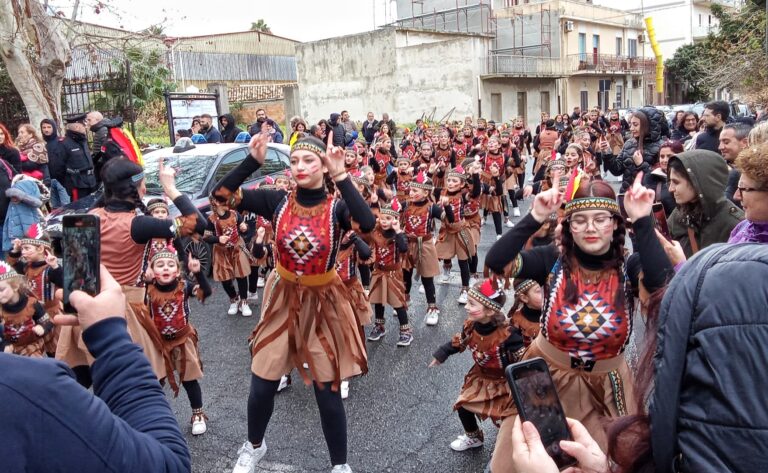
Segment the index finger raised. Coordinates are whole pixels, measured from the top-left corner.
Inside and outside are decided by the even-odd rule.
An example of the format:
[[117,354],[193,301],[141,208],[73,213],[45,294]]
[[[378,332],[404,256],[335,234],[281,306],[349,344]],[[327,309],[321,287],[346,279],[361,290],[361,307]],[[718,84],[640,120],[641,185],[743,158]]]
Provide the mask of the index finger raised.
[[331,129],[329,129],[327,139],[327,152],[330,152],[333,145],[333,130]]

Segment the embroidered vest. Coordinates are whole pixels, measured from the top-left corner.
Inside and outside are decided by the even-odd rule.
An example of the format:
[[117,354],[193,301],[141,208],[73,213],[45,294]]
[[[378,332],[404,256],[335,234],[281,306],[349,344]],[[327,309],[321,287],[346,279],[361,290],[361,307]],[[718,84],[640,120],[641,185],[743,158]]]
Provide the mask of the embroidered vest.
[[49,267],[47,264],[35,268],[30,264],[28,264],[25,271],[25,275],[28,289],[43,305],[53,300],[53,294],[54,288],[48,277]]
[[12,344],[19,344],[26,345],[41,337],[34,333],[33,329],[36,324],[33,318],[35,311],[35,304],[37,301],[34,297],[28,296],[28,300],[26,306],[16,313],[12,313],[3,307],[0,319],[4,322],[4,338]]
[[462,163],[467,156],[468,156],[469,148],[465,142],[455,142],[453,147],[456,157],[457,163]]
[[396,238],[397,237],[387,238],[378,227],[372,232],[374,246],[375,262],[375,268],[383,270],[390,271],[399,268],[400,255],[397,249]]
[[336,255],[340,238],[340,231],[335,215],[337,202],[332,195],[328,195],[324,203],[311,207],[304,207],[296,199],[295,193],[291,192],[281,203],[277,209],[275,221],[275,246],[278,263],[286,269],[298,275],[316,275],[325,273],[335,267]]
[[336,269],[342,281],[346,282],[357,277],[356,265],[357,253],[355,245],[351,241],[347,240],[342,242],[339,248],[336,264]]
[[398,200],[402,202],[406,200],[409,193],[411,180],[413,179],[412,174],[408,173],[401,173],[398,169],[397,174],[397,179],[396,192]]
[[433,222],[430,214],[432,206],[428,201],[422,205],[409,204],[406,208],[404,214],[404,231],[407,237],[424,237],[431,236],[433,232]]
[[492,154],[491,152],[487,153],[485,158],[484,163],[483,173],[490,177],[491,169],[492,165],[495,164],[497,165],[499,170],[500,176],[503,176],[505,168],[504,166],[505,162],[505,159],[502,153]]
[[188,324],[190,310],[185,292],[185,281],[179,281],[176,288],[172,291],[168,292],[161,291],[153,284],[147,288],[147,295],[149,304],[149,312],[154,324],[158,331],[162,336],[173,336],[185,328]]
[[454,216],[454,223],[449,223],[445,217],[441,229],[444,228],[451,233],[457,233],[463,228],[464,222],[463,223],[464,215],[464,206],[463,195],[460,191],[452,195],[445,190],[442,195],[449,197],[449,204]]
[[380,170],[374,174],[374,183],[378,185],[385,185],[387,174],[387,167],[390,163],[391,159],[389,153],[382,153],[377,150],[374,156],[374,158]]
[[450,146],[444,149],[443,149],[438,146],[435,149],[435,156],[437,164],[444,163],[446,167],[445,168],[446,172],[451,166],[451,158],[453,151]]
[[217,237],[224,236],[228,237],[227,241],[223,244],[227,247],[233,248],[237,245],[240,237],[238,229],[237,219],[237,215],[234,211],[229,211],[229,215],[227,218],[223,218],[214,212],[209,215],[209,219],[214,223],[215,231]]

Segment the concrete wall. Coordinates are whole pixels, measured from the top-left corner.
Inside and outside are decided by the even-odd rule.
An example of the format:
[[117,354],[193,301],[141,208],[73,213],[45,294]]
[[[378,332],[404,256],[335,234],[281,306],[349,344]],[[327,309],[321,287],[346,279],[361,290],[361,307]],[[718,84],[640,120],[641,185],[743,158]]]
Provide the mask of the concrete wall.
[[[564,111],[572,112],[574,106],[581,106],[581,91],[588,91],[588,107],[592,108],[598,105],[599,80],[608,78],[609,77],[591,76],[575,76],[568,79],[567,84],[567,88],[566,99],[564,103]],[[647,85],[646,78],[632,77],[629,76],[625,77],[611,77],[613,80],[609,94],[609,101],[608,108],[612,107],[617,98],[616,94],[618,85],[622,85],[622,104],[617,108],[626,108],[628,99],[631,107],[638,107],[646,105],[644,95],[644,89]],[[632,88],[632,79],[642,79],[641,87],[636,89]]]
[[[526,93],[527,108],[524,114],[525,119],[529,126],[535,127],[542,111],[541,92],[549,92],[549,112],[553,114],[557,113],[557,88],[555,79],[494,78],[482,80],[482,116],[487,119],[501,120],[509,123],[518,116],[518,93]],[[501,94],[501,116],[493,112],[492,94]]]

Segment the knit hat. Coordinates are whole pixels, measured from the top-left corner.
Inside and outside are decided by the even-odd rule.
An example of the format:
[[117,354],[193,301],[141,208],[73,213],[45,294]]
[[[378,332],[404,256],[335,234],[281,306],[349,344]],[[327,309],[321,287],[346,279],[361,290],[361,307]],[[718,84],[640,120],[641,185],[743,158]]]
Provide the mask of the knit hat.
[[506,301],[506,296],[502,290],[498,288],[494,282],[490,279],[487,279],[482,282],[469,289],[468,296],[486,307],[498,312],[501,312]]
[[400,212],[402,209],[402,207],[397,199],[393,198],[392,202],[380,204],[379,213],[395,217],[400,217]]
[[410,183],[410,188],[416,188],[429,191],[433,191],[433,185],[432,180],[428,177],[424,171],[420,171],[414,179]]
[[43,246],[51,250],[51,244],[50,239],[43,227],[40,223],[35,223],[29,227],[26,233],[26,237],[20,240],[22,245],[26,244],[37,246]]
[[458,165],[447,172],[446,177],[448,178],[452,177],[457,178],[463,180],[465,180],[467,177],[463,167],[460,165]]
[[178,257],[177,253],[175,249],[172,245],[168,245],[165,240],[158,239],[153,240],[149,249],[149,257],[150,265],[152,265],[159,259],[166,258],[173,259],[178,262]]
[[14,269],[13,267],[4,261],[0,261],[0,281],[12,279],[20,276]]

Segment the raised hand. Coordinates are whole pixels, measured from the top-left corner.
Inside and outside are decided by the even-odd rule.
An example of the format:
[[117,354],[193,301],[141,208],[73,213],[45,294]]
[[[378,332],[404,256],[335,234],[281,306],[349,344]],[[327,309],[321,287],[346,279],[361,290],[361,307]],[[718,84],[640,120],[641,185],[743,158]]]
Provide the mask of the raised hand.
[[342,180],[346,178],[344,154],[344,148],[337,146],[333,146],[333,130],[329,130],[327,140],[326,152],[323,161],[330,175],[335,180]]
[[401,229],[401,227],[400,220],[396,218],[393,222],[392,224],[392,228],[396,233],[400,233]]
[[175,178],[176,172],[174,168],[169,166],[167,168],[164,163],[164,159],[159,159],[159,166],[158,179],[163,188],[165,194],[172,200],[176,199],[180,194],[176,187]]
[[642,153],[638,150],[636,150],[633,154],[632,158],[635,165],[635,166],[639,166],[641,165],[643,161],[643,157]]
[[59,267],[58,258],[54,255],[50,253],[46,252],[46,256],[45,260],[48,265],[51,269],[56,269]]
[[654,191],[645,187],[642,184],[643,172],[638,172],[632,185],[626,190],[624,198],[624,207],[628,218],[633,222],[643,217],[650,216],[655,197]]
[[269,134],[263,133],[258,133],[252,137],[248,145],[249,152],[251,157],[257,161],[258,163],[263,164],[265,160],[266,155],[267,145],[270,140]]
[[542,223],[554,212],[560,207],[564,199],[563,195],[560,194],[560,183],[559,181],[560,173],[553,173],[552,180],[552,187],[546,191],[537,194],[534,200],[531,213],[535,220]]
[[190,273],[195,274],[199,273],[201,269],[201,265],[200,260],[197,259],[193,257],[191,253],[188,255],[187,266],[187,267]]
[[264,227],[259,227],[256,231],[256,242],[259,243],[263,243],[264,238],[266,233],[266,231]]

